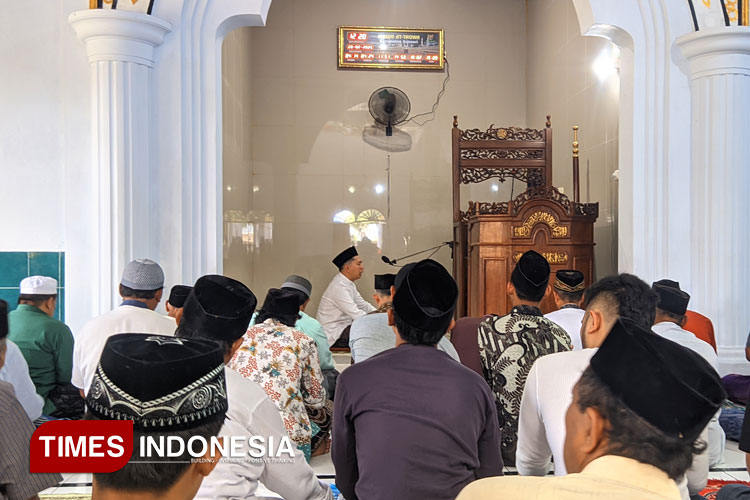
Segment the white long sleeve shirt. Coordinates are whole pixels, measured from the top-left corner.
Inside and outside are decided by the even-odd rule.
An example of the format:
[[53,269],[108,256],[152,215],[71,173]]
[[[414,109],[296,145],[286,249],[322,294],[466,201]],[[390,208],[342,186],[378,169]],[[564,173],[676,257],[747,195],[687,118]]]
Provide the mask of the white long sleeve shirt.
[[[283,460],[221,460],[214,470],[204,479],[195,499],[256,499],[265,498],[259,490],[259,483],[288,500],[332,500],[333,496],[329,488],[320,483],[312,469],[307,463],[302,452],[295,448],[293,461],[285,456]],[[229,407],[226,419],[219,435],[226,436],[261,437],[268,446],[272,436],[275,448],[282,438],[288,435],[276,405],[269,399],[263,388],[230,368],[225,368],[225,374]],[[247,438],[243,452],[247,454]]]
[[[597,348],[551,354],[540,358],[534,363],[528,376],[521,403],[516,458],[516,466],[520,476],[545,476],[549,470],[550,456],[554,458],[555,475],[562,476],[567,474],[563,451],[566,432],[565,423],[565,415],[573,398],[572,394],[573,388],[583,372],[589,365],[591,357],[596,353]],[[688,500],[689,493],[697,493],[704,488],[708,478],[708,450],[695,456],[691,467],[678,483],[681,496],[684,500]],[[702,433],[699,439],[706,440],[710,433],[709,425]]]
[[565,414],[573,398],[572,391],[581,374],[588,367],[591,357],[596,353],[597,349],[584,349],[550,354],[535,361],[528,375],[521,401],[516,458],[516,466],[520,475],[529,476],[545,476],[549,469],[550,457],[554,457],[555,475],[566,475],[563,451],[566,432],[565,425]]
[[585,311],[583,309],[571,307],[565,307],[544,315],[545,317],[563,328],[569,335],[573,344],[573,350],[578,350],[582,349],[582,344],[580,331],[582,319]]
[[0,370],[0,381],[5,381],[12,385],[17,398],[26,412],[29,418],[32,422],[41,416],[44,404],[43,398],[36,392],[36,388],[30,377],[29,372],[28,365],[21,351],[16,344],[10,340],[6,340],[7,349],[5,359],[5,363]]
[[112,335],[123,333],[136,333],[173,336],[177,326],[174,318],[163,316],[147,308],[130,305],[122,305],[113,310],[94,318],[85,324],[75,337],[73,359],[72,384],[85,392],[89,389],[106,341]]
[[353,282],[339,272],[331,281],[322,296],[318,308],[317,319],[322,325],[327,337],[329,345],[333,345],[340,336],[343,330],[359,317],[377,309],[362,298]]

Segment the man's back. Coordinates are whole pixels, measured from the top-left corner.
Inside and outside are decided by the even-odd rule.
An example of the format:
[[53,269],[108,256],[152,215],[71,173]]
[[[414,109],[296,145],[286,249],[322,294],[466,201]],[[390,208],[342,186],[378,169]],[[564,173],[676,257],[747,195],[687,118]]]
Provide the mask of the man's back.
[[574,350],[582,349],[582,345],[580,332],[582,319],[584,315],[584,310],[577,307],[564,307],[555,311],[546,314],[545,317],[561,327],[567,332],[571,339]]
[[516,466],[520,475],[544,476],[548,473],[550,455],[554,458],[555,474],[559,476],[566,474],[563,452],[565,437],[565,414],[573,398],[572,391],[581,374],[586,368],[597,349],[584,349],[580,350],[550,354],[535,361],[528,375],[522,398],[518,428],[518,440],[516,454]]
[[[303,453],[295,448],[293,459],[284,454],[280,460],[231,460],[221,461],[207,478],[202,483],[196,498],[201,499],[257,498],[258,483],[261,482],[267,487],[287,498],[312,499],[323,499],[330,498],[328,489],[320,485],[314,473],[306,461]],[[273,453],[279,448],[282,439],[289,436],[276,406],[268,397],[263,388],[232,369],[225,368],[227,395],[229,406],[226,419],[219,435],[226,436],[241,436],[245,438],[242,451],[249,452],[247,439],[253,436],[260,436],[269,447],[273,446]]]
[[502,433],[502,448],[503,458],[507,465],[514,465],[521,398],[528,373],[535,361],[542,356],[556,352],[569,351],[572,346],[568,334],[559,326],[542,316],[541,312],[537,307],[524,305],[514,307],[510,314],[501,317],[491,316],[479,325],[478,340],[484,375],[495,397],[499,423]]
[[123,333],[136,333],[174,336],[176,324],[173,318],[163,316],[147,308],[121,304],[118,308],[94,318],[84,325],[76,337],[74,352],[72,384],[81,389],[87,391],[91,383],[103,349],[107,339],[114,334]]
[[356,319],[352,324],[349,343],[353,360],[356,363],[361,362],[379,353],[394,347],[396,340],[396,335],[393,331],[392,327],[388,325],[388,318],[386,312],[369,314]]
[[565,500],[592,500],[596,499],[619,500],[680,500],[680,494],[675,482],[658,468],[619,456],[607,455],[591,461],[581,473],[552,478],[518,477],[494,478],[474,483],[461,492],[456,500],[502,500],[509,499],[542,500],[554,499]]
[[15,343],[10,340],[6,340],[6,347],[5,362],[0,369],[0,381],[5,381],[12,385],[16,396],[26,412],[31,421],[38,419],[42,414],[44,402],[43,398],[36,392],[36,389],[29,375],[28,367],[22,353]]
[[70,383],[71,379],[73,348],[74,343],[71,331],[64,323],[49,316],[40,309],[29,304],[20,304],[17,309],[8,314],[10,329],[8,338],[14,341],[23,354],[29,368],[29,374],[35,385],[37,391],[45,400],[44,412],[48,414],[55,410],[55,406],[48,400],[48,394],[58,385],[65,385]]
[[431,346],[406,344],[381,353],[366,361],[353,365],[341,374],[337,391],[332,456],[337,473],[337,482],[343,490],[353,488],[359,498],[378,499],[453,499],[463,486],[477,478],[502,474],[502,463],[499,452],[499,436],[493,398],[486,384],[478,375]]

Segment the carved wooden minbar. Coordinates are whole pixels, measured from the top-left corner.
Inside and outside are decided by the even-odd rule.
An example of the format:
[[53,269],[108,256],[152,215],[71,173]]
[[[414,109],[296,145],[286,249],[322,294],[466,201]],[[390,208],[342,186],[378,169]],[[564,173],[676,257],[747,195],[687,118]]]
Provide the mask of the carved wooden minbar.
[[[576,203],[552,186],[552,130],[548,115],[545,129],[499,128],[460,130],[455,116],[452,133],[453,173],[454,275],[459,285],[458,316],[480,316],[486,314],[505,314],[511,309],[506,287],[516,263],[525,250],[534,249],[547,258],[553,273],[560,269],[576,269],[583,272],[587,287],[594,279],[594,249],[593,226],[598,216],[598,203]],[[459,186],[495,178],[501,182],[509,178],[525,182],[528,189],[509,202],[468,202],[467,210],[462,210]],[[557,309],[550,295],[542,304],[542,310],[546,312]],[[577,140],[574,144],[574,163],[577,167]],[[575,181],[574,190],[577,200],[578,186]]]

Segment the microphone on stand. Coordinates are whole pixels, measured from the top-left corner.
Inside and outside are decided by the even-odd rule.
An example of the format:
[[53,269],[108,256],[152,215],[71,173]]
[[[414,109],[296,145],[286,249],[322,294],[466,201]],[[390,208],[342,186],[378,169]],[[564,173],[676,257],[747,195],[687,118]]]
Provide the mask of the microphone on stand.
[[393,260],[391,260],[386,256],[381,256],[381,260],[385,263],[391,265],[395,265],[397,261]]
[[454,241],[446,241],[434,247],[423,250],[407,255],[400,257],[397,259],[389,259],[386,255],[381,256],[381,260],[385,263],[392,266],[401,267],[397,265],[398,261],[431,251],[433,252],[427,257],[429,258],[439,249],[444,246],[449,246],[451,249],[451,258],[453,258]]

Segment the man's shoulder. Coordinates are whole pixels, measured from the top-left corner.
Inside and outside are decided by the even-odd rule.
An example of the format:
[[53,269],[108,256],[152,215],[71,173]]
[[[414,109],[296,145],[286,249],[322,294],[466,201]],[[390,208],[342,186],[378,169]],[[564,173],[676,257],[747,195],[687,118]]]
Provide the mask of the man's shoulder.
[[8,382],[4,381],[0,381],[0,398],[4,400],[11,399],[11,398],[15,399],[16,397],[14,389],[12,384]]
[[225,372],[227,393],[230,409],[234,406],[243,408],[250,413],[267,398],[267,394],[261,386],[251,380],[248,379],[232,368],[225,367]]
[[589,363],[592,356],[596,353],[597,349],[591,348],[587,349],[583,349],[551,353],[534,360],[533,369],[539,374],[553,373],[558,373],[562,370],[567,371],[578,369],[584,370]]
[[555,318],[569,318],[582,317],[585,313],[584,309],[578,308],[569,308],[559,309],[548,313],[543,316],[550,320],[554,321]]

